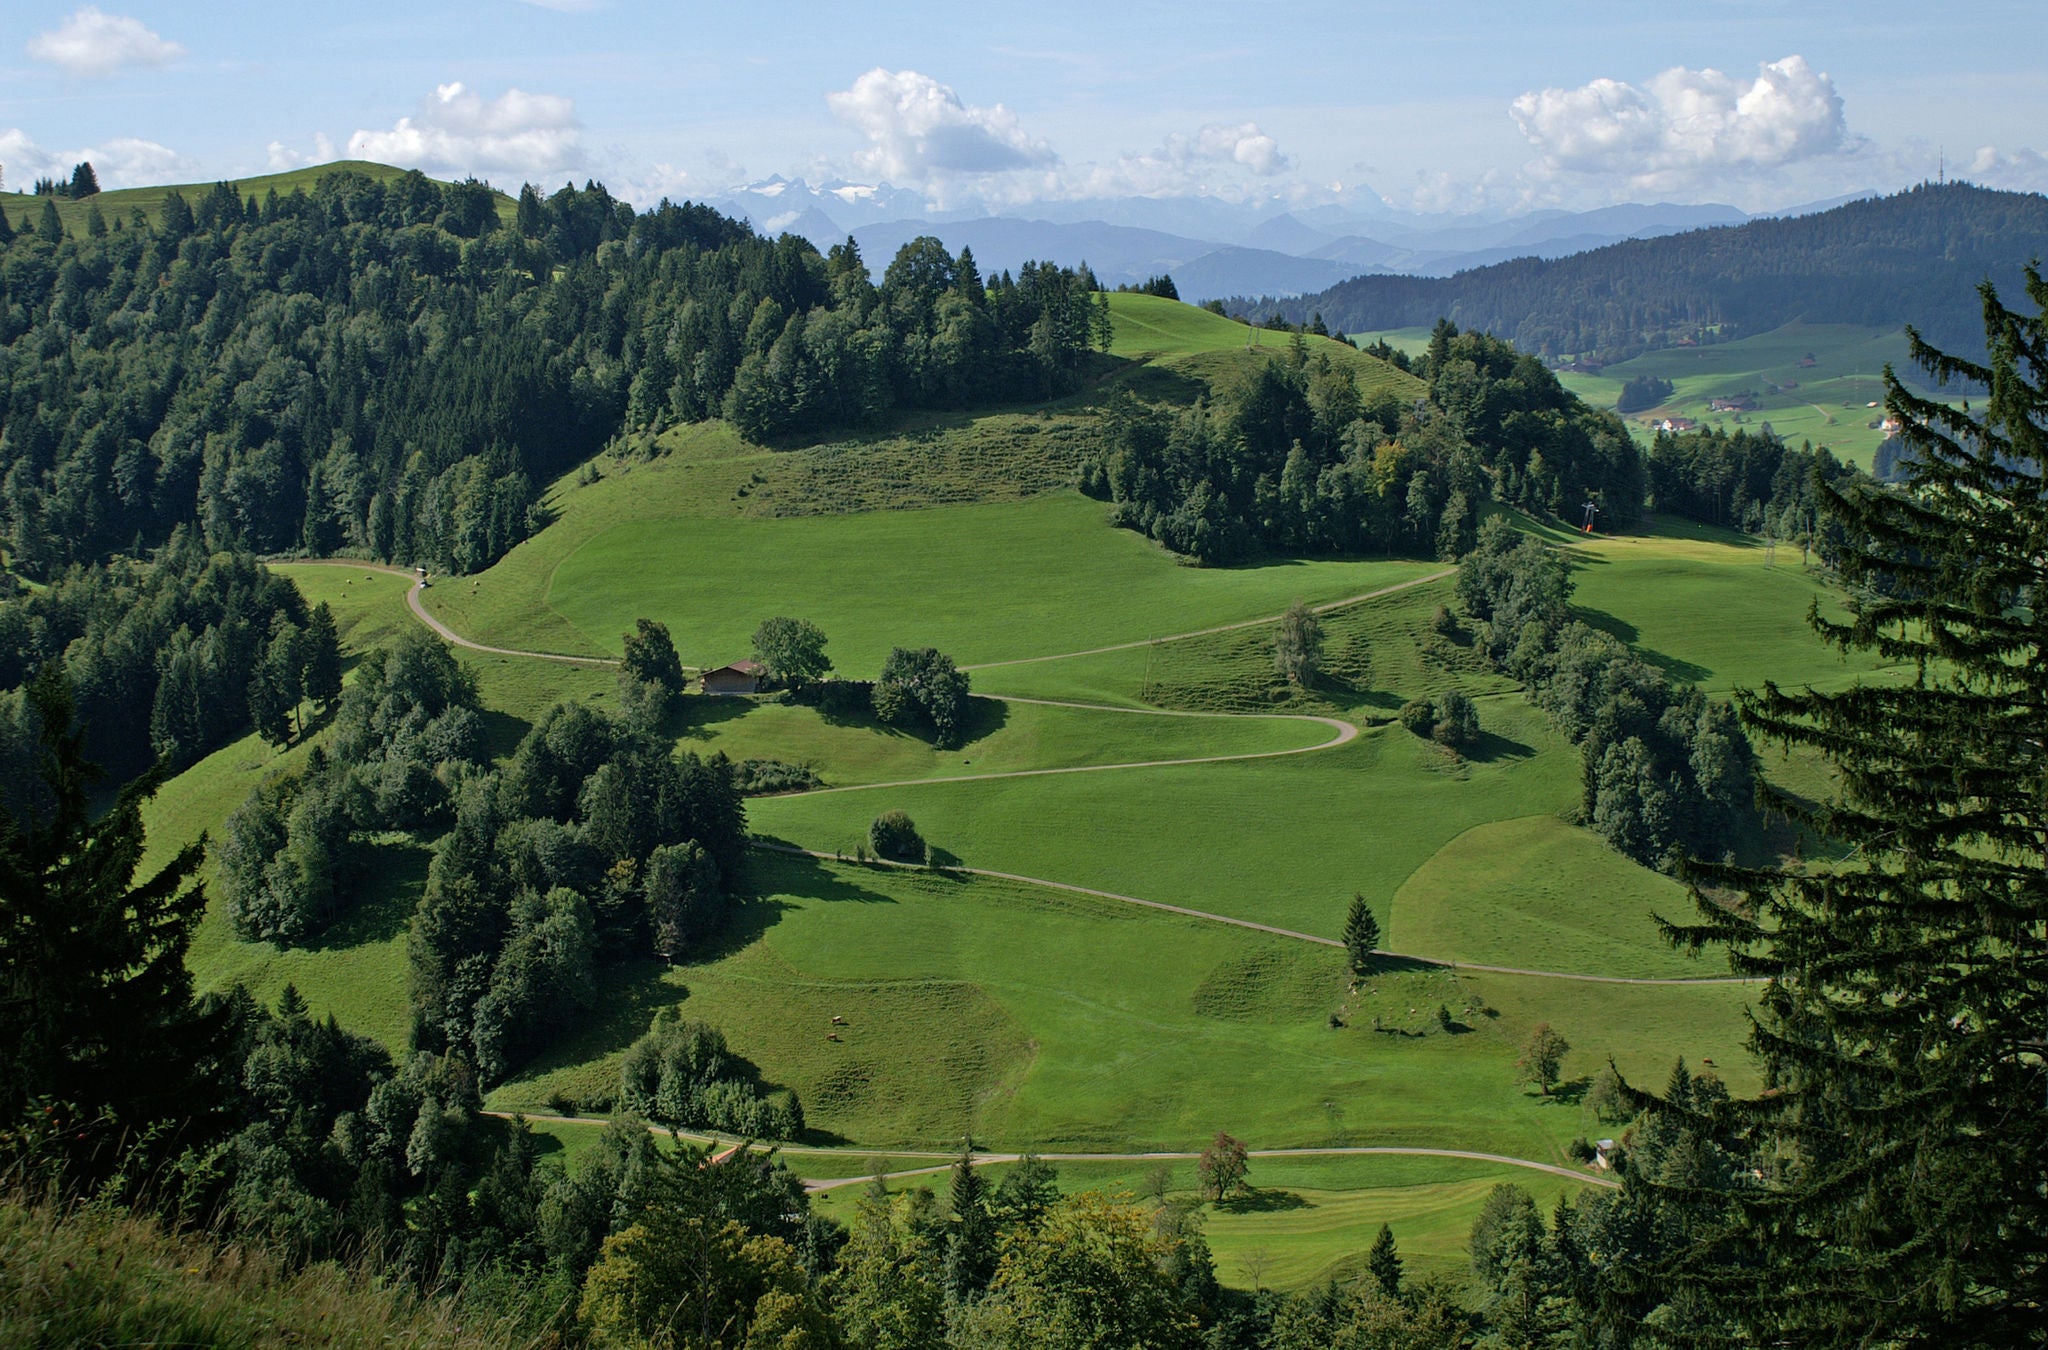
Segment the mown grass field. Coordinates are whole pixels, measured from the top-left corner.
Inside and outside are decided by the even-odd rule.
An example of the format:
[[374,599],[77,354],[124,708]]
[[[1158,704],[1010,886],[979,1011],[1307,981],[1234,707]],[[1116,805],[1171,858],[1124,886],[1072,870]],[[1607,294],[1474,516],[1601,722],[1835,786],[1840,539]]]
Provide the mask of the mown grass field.
[[[1461,637],[1433,631],[1456,586],[1433,561],[1380,558],[1207,570],[1182,566],[1062,484],[1088,434],[1083,399],[1044,411],[926,422],[866,440],[764,450],[717,426],[666,432],[652,457],[606,455],[595,481],[555,485],[556,522],[480,577],[436,578],[426,602],[460,633],[510,647],[609,655],[639,616],[668,622],[686,663],[715,665],[742,655],[758,620],[782,612],[818,621],[844,674],[871,675],[889,646],[935,644],[969,666],[976,692],[1190,712],[1341,717],[1363,729],[1350,744],[1279,758],[970,781],[972,775],[1298,749],[1330,739],[1326,725],[1266,718],[1180,718],[980,700],[960,748],[774,701],[692,699],[677,728],[679,749],[810,763],[829,786],[908,785],[749,801],[755,832],[815,849],[852,850],[880,811],[901,806],[950,860],[1337,937],[1352,893],[1364,894],[1382,922],[1384,948],[1442,959],[1627,978],[1721,975],[1666,948],[1649,917],[1687,918],[1691,902],[1677,883],[1625,861],[1572,821],[1581,796],[1579,755]],[[618,1057],[667,1003],[718,1026],[771,1084],[796,1090],[827,1154],[791,1152],[803,1175],[860,1175],[891,1150],[958,1146],[1090,1152],[1200,1148],[1221,1128],[1257,1147],[1371,1145],[1463,1148],[1556,1163],[1573,1137],[1611,1132],[1579,1099],[1609,1056],[1633,1082],[1658,1086],[1679,1054],[1755,1090],[1743,1045],[1746,986],[1594,983],[1383,962],[1353,987],[1338,949],[1033,885],[760,854],[739,923],[715,953],[669,970],[649,960],[608,973],[588,1026],[490,1094],[492,1107],[543,1113],[556,1092],[600,1112],[616,1092]],[[1857,676],[1805,632],[1804,610],[1832,593],[1785,548],[1772,560],[1739,535],[1656,523],[1629,537],[1543,532],[1575,553],[1580,611],[1670,670],[1719,692],[1765,679],[1835,683]],[[1269,1201],[1211,1215],[1208,1233],[1229,1282],[1295,1288],[1346,1270],[1389,1220],[1415,1269],[1456,1270],[1472,1215],[1496,1180],[1519,1180],[1545,1204],[1566,1181],[1487,1164],[1387,1158],[1260,1163],[1252,1176]],[[364,906],[310,949],[238,943],[211,913],[191,957],[204,987],[243,979],[263,998],[293,981],[314,1005],[402,1050],[407,1022],[404,929],[433,841],[393,835],[377,844]],[[1119,379],[1170,381],[1251,368],[1243,328],[1170,302],[1117,296]],[[164,788],[149,816],[155,855],[221,822],[262,776],[300,762],[251,740],[227,748]],[[459,651],[480,682],[499,754],[556,700],[612,701],[611,671]],[[412,625],[401,576],[306,565],[287,574],[335,608],[351,651],[382,644]],[[1295,598],[1323,602],[1419,582],[1325,616],[1325,676],[1303,691],[1274,674],[1270,617]],[[1413,736],[1393,719],[1406,698],[1456,687],[1478,699],[1484,740],[1465,757]],[[1548,1099],[1515,1082],[1514,1059],[1539,1021],[1570,1040],[1563,1089]],[[1072,1165],[1065,1181],[1143,1189],[1142,1165]],[[571,1158],[595,1141],[595,1126],[539,1123]],[[1162,642],[1150,640],[1249,620],[1249,626]],[[1123,650],[1034,661],[1123,642]]]
[[[606,1001],[612,1012],[582,1038],[489,1097],[493,1108],[539,1110],[555,1090],[590,1102],[615,1089],[616,1059],[659,1003],[679,998],[686,1015],[712,1022],[775,1083],[798,1090],[814,1129],[865,1149],[954,1146],[967,1133],[994,1149],[1084,1150],[1199,1149],[1221,1128],[1266,1148],[1377,1143],[1483,1149],[1554,1161],[1580,1126],[1576,1108],[1540,1100],[1512,1083],[1513,1047],[1473,1010],[1448,972],[1392,968],[1349,994],[1341,951],[1012,883],[764,855],[754,868],[762,898],[750,907],[728,952],[709,962],[641,972]],[[1446,1034],[1435,1020],[1441,1002],[1472,1029]]]
[[1551,814],[1484,823],[1459,834],[1413,871],[1395,894],[1387,944],[1392,950],[1425,953],[1456,962],[1635,977],[1683,978],[1726,973],[1667,948],[1653,924],[1653,913],[1675,920],[1691,918],[1691,899],[1679,883],[1628,861],[1594,834]]
[[1588,622],[1612,632],[1672,675],[1722,697],[1737,688],[1758,688],[1768,679],[1787,687],[1830,687],[1881,673],[1879,662],[1864,654],[1849,659],[1821,644],[1806,621],[1809,609],[1817,603],[1827,617],[1844,616],[1839,597],[1816,568],[1804,565],[1798,548],[1781,544],[1774,550],[1750,536],[1671,518],[1653,518],[1632,534],[1596,535],[1572,543],[1574,606]]
[[1329,742],[1335,733],[1327,725],[1278,717],[1253,719],[1165,716],[1045,706],[983,697],[972,699],[964,743],[956,750],[938,750],[926,739],[877,722],[872,716],[832,718],[808,707],[743,699],[693,700],[680,744],[702,755],[721,751],[733,759],[770,758],[815,766],[827,786],[853,786],[912,779],[942,779],[966,775],[1299,750]]
[[1370,731],[1346,746],[1299,757],[1093,774],[915,785],[875,792],[763,798],[749,807],[754,829],[765,835],[819,851],[850,851],[882,809],[901,808],[913,817],[929,841],[966,865],[1061,881],[1182,905],[1328,937],[1339,935],[1350,895],[1362,892],[1386,922],[1400,882],[1462,831],[1491,820],[1569,809],[1578,799],[1578,757],[1518,698],[1483,703],[1480,718],[1500,747],[1491,759],[1462,761],[1395,725]]

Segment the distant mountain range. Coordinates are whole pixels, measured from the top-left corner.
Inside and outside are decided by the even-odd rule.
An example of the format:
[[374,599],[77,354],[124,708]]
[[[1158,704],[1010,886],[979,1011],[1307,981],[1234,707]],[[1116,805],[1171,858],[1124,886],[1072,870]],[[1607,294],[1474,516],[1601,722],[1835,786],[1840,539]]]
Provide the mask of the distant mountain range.
[[1795,321],[1895,328],[1911,322],[1937,344],[1955,350],[1979,350],[1984,336],[1977,284],[1989,278],[2011,302],[2018,301],[2023,265],[2048,255],[2048,197],[1951,183],[1856,201],[1819,212],[1616,243],[1554,259],[1523,258],[1448,276],[1359,276],[1315,294],[1243,296],[1228,302],[1233,312],[1261,318],[1274,313],[1297,323],[1318,312],[1329,326],[1359,332],[1431,325],[1440,317],[1508,339],[1527,352],[1609,360],[1651,347],[1766,332]]
[[[708,203],[770,234],[796,233],[823,250],[852,236],[878,275],[902,244],[922,235],[936,235],[951,249],[970,247],[984,272],[1015,270],[1029,259],[1088,265],[1112,287],[1169,272],[1183,298],[1192,301],[1235,296],[1290,296],[1320,291],[1354,277],[1374,274],[1440,277],[1521,257],[1556,258],[1624,241],[1760,219],[1727,205],[1629,204],[1581,212],[1549,210],[1502,218],[1401,213],[1370,197],[1289,212],[1209,198],[1118,198],[1034,204],[1028,216],[974,212],[932,213],[921,194],[897,188],[836,182],[818,186],[779,177],[711,196]],[[1836,205],[1832,201],[1777,214],[1795,215]]]

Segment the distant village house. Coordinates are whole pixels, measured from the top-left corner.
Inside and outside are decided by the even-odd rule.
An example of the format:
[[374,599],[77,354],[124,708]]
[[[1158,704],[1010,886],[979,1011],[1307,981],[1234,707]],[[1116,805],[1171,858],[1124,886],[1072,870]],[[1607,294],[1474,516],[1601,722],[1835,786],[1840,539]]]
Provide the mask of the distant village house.
[[702,676],[703,693],[710,695],[740,695],[758,693],[767,670],[761,663],[748,659],[705,671]]

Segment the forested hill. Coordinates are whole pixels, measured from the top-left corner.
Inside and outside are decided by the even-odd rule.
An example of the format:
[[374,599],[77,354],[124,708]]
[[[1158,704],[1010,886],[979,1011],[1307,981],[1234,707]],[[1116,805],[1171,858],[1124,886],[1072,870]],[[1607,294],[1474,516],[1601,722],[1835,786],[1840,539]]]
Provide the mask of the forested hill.
[[756,439],[875,424],[896,408],[960,408],[1069,390],[1092,348],[1107,343],[1107,307],[1089,274],[1044,264],[990,279],[928,238],[905,245],[876,287],[852,242],[824,254],[791,235],[771,240],[703,206],[663,204],[639,213],[598,186],[520,193],[510,220],[486,185],[335,172],[305,191],[254,196],[222,183],[194,199],[165,191],[154,211],[88,196],[60,211],[53,196],[0,199],[0,528],[12,567],[33,577],[159,543],[190,522],[208,547],[324,553],[341,549],[468,572],[486,565],[541,524],[540,488],[621,431],[723,416]]
[[1574,354],[1608,360],[1681,341],[1758,334],[1794,321],[1896,327],[1911,322],[1936,344],[1956,351],[1982,342],[1982,315],[1973,287],[1986,278],[2016,294],[2022,265],[2048,255],[2048,197],[1955,184],[1929,185],[1811,215],[1626,242],[1554,260],[1522,259],[1439,278],[1367,275],[1307,297],[1234,301],[1233,312],[1303,321],[1318,312],[1330,327],[1356,332],[1429,325],[1446,316],[1463,328],[1489,331],[1545,358]]

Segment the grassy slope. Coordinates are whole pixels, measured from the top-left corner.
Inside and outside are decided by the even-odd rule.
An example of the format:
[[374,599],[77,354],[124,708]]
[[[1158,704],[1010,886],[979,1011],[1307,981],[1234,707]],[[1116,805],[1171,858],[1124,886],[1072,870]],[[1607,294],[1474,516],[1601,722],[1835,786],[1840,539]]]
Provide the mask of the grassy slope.
[[[1547,1215],[1559,1194],[1582,1189],[1571,1181],[1530,1171],[1467,1160],[1381,1156],[1304,1159],[1254,1159],[1250,1176],[1254,1192],[1240,1201],[1204,1207],[1204,1228],[1221,1282],[1231,1287],[1294,1290],[1357,1277],[1380,1223],[1390,1224],[1408,1276],[1436,1275],[1459,1279],[1469,1274],[1467,1243],[1472,1224],[1492,1187],[1507,1182],[1527,1189]],[[1154,1164],[1062,1164],[1057,1167],[1061,1189],[1069,1193],[1084,1190],[1151,1203]],[[822,1212],[849,1223],[867,1188],[850,1186],[819,1193],[813,1203]],[[1196,1185],[1192,1162],[1167,1163],[1170,1199],[1191,1199]],[[923,1186],[943,1198],[950,1183],[945,1175],[893,1180],[892,1192]],[[990,1163],[981,1171],[998,1183],[1009,1167]],[[800,1154],[785,1159],[804,1176],[813,1172]]]
[[[1792,445],[1805,441],[1829,449],[1839,458],[1868,469],[1884,434],[1876,425],[1884,414],[1868,404],[1883,401],[1881,374],[1888,362],[1903,373],[1913,373],[1904,332],[1840,325],[1792,324],[1776,330],[1727,343],[1653,351],[1606,368],[1597,376],[1566,373],[1559,376],[1568,389],[1595,406],[1613,408],[1626,381],[1646,374],[1671,381],[1677,391],[1666,403],[1627,418],[1638,435],[1646,436],[1645,423],[1651,417],[1682,416],[1722,430],[1768,426]],[[1710,401],[1746,392],[1756,395],[1759,409],[1744,413],[1712,412]],[[1816,361],[1810,368],[1799,364],[1809,354]],[[1917,379],[1908,382],[1927,392]]]
[[[1531,1026],[1549,1020],[1574,1044],[1566,1076],[1584,1079],[1611,1053],[1632,1078],[1655,1084],[1677,1053],[1739,1067],[1744,989],[1634,987],[1396,969],[1348,993],[1336,951],[1023,886],[762,857],[742,929],[715,959],[665,972],[649,963],[611,975],[588,1032],[493,1095],[495,1104],[536,1108],[557,1088],[591,1101],[613,1092],[617,1057],[663,1001],[721,1025],[771,1081],[799,1090],[815,1127],[863,1146],[818,1168],[860,1169],[870,1147],[952,1143],[965,1129],[1000,1146],[1195,1147],[1224,1127],[1262,1146],[1346,1141],[1460,1146],[1551,1159],[1572,1135],[1599,1131],[1571,1096],[1545,1103],[1513,1086],[1511,1064]],[[1509,686],[1427,625],[1452,586],[1443,580],[1326,617],[1331,678],[1309,694],[1274,687],[1269,626],[1091,657],[976,671],[977,690],[1200,710],[1336,713],[1373,728],[1355,744],[1323,754],[1232,764],[753,801],[755,828],[825,847],[849,845],[877,811],[899,804],[962,860],[1335,933],[1352,890],[1369,896],[1397,944],[1617,973],[1713,973],[1673,959],[1647,931],[1647,908],[1673,912],[1671,884],[1616,857],[1559,819],[1578,800],[1577,758]],[[765,613],[802,612],[824,623],[842,668],[863,674],[890,642],[938,641],[964,660],[1037,655],[1269,614],[1296,596],[1325,599],[1427,572],[1433,565],[1380,561],[1202,571],[1103,525],[1099,505],[1047,487],[1087,423],[1083,409],[930,422],[892,437],[778,452],[743,445],[718,426],[668,432],[662,459],[605,459],[599,483],[555,488],[560,521],[482,577],[443,579],[428,597],[461,631],[515,645],[610,651],[634,616],[667,617],[688,660],[729,659]],[[1666,530],[1641,539],[1581,541],[1580,603],[1719,687],[1772,671],[1840,672],[1797,622],[1817,583],[1721,534]],[[694,714],[684,747],[814,761],[828,780],[845,783],[1299,745],[1324,734],[1303,724],[1198,722],[1012,706],[952,755],[860,723],[833,725],[802,709],[721,701]],[[1444,1170],[1408,1179],[1301,1178],[1299,1207],[1216,1217],[1211,1232],[1228,1263],[1267,1246],[1267,1285],[1337,1269],[1391,1213],[1428,1215],[1414,1241],[1451,1259],[1488,1180]],[[204,983],[247,977],[266,995],[292,978],[316,1004],[397,1044],[404,1028],[403,919],[426,856],[418,841],[391,840],[378,899],[320,949],[285,953],[233,941],[212,915],[193,956]],[[1167,302],[1118,297],[1119,351],[1137,362],[1123,379],[1249,369],[1242,328]],[[481,679],[501,751],[557,697],[609,700],[610,673],[464,652]],[[160,845],[221,819],[263,771],[293,761],[246,741],[169,785],[154,809]],[[400,580],[308,566],[291,572],[341,614],[353,647],[407,625]],[[1451,687],[1478,695],[1488,741],[1464,762],[1385,723],[1406,696]],[[849,505],[933,505],[935,509],[828,515]],[[1439,1002],[1470,1032],[1436,1030]],[[839,1043],[824,1038],[833,1013],[850,1019]]]
[[901,807],[915,818],[928,839],[968,864],[1110,890],[1335,937],[1350,894],[1361,891],[1385,918],[1400,882],[1460,832],[1490,820],[1568,809],[1578,796],[1578,759],[1533,711],[1511,697],[1484,704],[1481,720],[1501,738],[1502,752],[1491,761],[1457,763],[1441,749],[1394,726],[1369,732],[1348,746],[1304,757],[1103,774],[905,787],[874,793],[776,798],[754,802],[750,815],[757,831],[816,849],[848,849],[882,808]]
[[682,745],[701,754],[724,752],[732,758],[773,758],[814,764],[828,785],[851,785],[1030,769],[1125,763],[1215,755],[1261,753],[1318,745],[1332,738],[1330,728],[1319,724],[1273,719],[1252,720],[1142,716],[1006,703],[978,697],[973,702],[967,737],[959,750],[936,751],[928,741],[870,718],[828,719],[812,708],[737,699],[694,702]]
[[221,1350],[271,1350],[275,1347],[401,1345],[427,1350],[531,1344],[532,1330],[440,1293],[418,1297],[367,1268],[339,1269],[328,1262],[295,1271],[247,1246],[167,1234],[146,1220],[90,1206],[66,1210],[11,1194],[0,1198],[0,1344],[21,1347],[98,1346],[206,1346]]
[[1816,601],[1832,618],[1843,615],[1835,593],[1816,570],[1803,566],[1797,549],[1780,545],[1774,554],[1755,538],[1678,519],[1656,518],[1639,532],[1573,542],[1575,606],[1583,618],[1630,643],[1673,675],[1721,696],[1738,687],[1759,687],[1767,678],[1783,685],[1835,685],[1882,670],[1869,656],[1848,660],[1816,639],[1805,618]]
[[[685,989],[684,1012],[714,1023],[773,1081],[798,1090],[814,1128],[873,1146],[946,1146],[968,1132],[993,1147],[1198,1148],[1221,1127],[1265,1147],[1373,1142],[1490,1149],[1550,1160],[1579,1127],[1578,1111],[1528,1097],[1510,1083],[1514,1047],[1472,1013],[1473,1032],[1447,1035],[1434,1025],[1439,1002],[1462,1012],[1468,1000],[1447,972],[1388,972],[1350,996],[1339,951],[1011,884],[764,856],[755,871],[764,898],[750,908],[732,950],[714,960],[663,974],[650,969],[606,1000],[612,1014],[538,1073],[498,1089],[492,1105],[533,1109],[559,1088],[588,1100],[611,1087],[618,1053],[643,1028],[649,1008]],[[1415,1035],[1372,1033],[1373,1016]],[[1333,1010],[1351,1025],[1333,1031]]]
[[1460,833],[1411,874],[1396,893],[1386,946],[1463,962],[1640,977],[1694,978],[1726,972],[1667,948],[1653,924],[1653,912],[1675,920],[1690,918],[1692,902],[1680,884],[1630,862],[1594,834],[1551,815],[1487,822]]
[[[55,198],[60,218],[72,236],[83,237],[88,211],[96,204],[111,228],[116,218],[126,221],[138,209],[153,220],[160,216],[163,202],[173,192],[179,192],[193,205],[215,185],[207,183],[157,185],[104,191],[91,198],[75,202],[65,198]],[[333,172],[354,172],[386,183],[404,175],[405,169],[367,161],[339,161],[327,164],[231,181],[245,199],[253,197],[260,201],[270,191],[286,197],[296,190],[310,192],[321,178]],[[0,205],[18,230],[33,227],[41,212],[43,199],[21,192],[0,193]],[[517,204],[501,192],[497,202],[500,219],[511,221]]]

